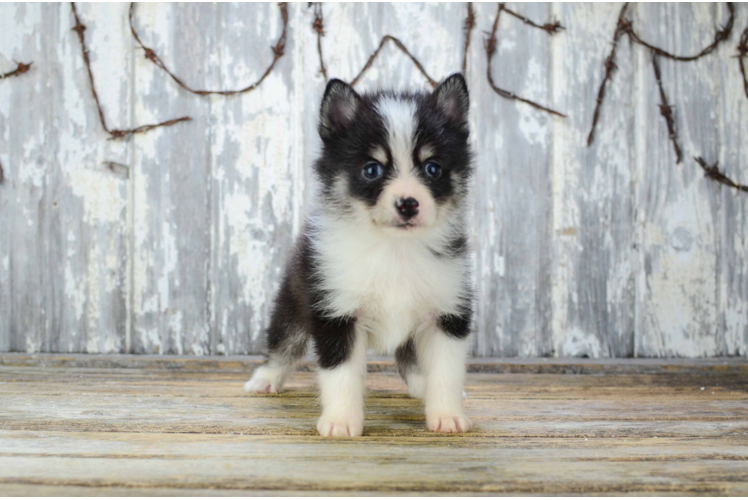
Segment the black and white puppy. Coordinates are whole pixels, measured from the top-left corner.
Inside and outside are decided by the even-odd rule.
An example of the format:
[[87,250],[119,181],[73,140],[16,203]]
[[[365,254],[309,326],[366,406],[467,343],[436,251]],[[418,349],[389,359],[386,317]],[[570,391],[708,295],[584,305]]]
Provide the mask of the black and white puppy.
[[315,168],[321,183],[315,213],[309,218],[286,270],[267,334],[268,360],[245,385],[245,391],[257,393],[280,392],[297,359],[305,353],[307,341],[312,340],[319,367],[318,374],[323,411],[316,427],[322,436],[361,436],[364,419],[364,382],[367,350],[395,355],[398,370],[413,397],[424,398],[427,428],[440,432],[466,432],[473,426],[463,411],[463,390],[472,310],[470,269],[467,248],[468,183],[472,172],[468,120],[469,98],[464,76],[456,73],[441,83],[433,93],[380,92],[358,95],[351,86],[339,80],[329,81],[322,101],[319,129],[323,147]]

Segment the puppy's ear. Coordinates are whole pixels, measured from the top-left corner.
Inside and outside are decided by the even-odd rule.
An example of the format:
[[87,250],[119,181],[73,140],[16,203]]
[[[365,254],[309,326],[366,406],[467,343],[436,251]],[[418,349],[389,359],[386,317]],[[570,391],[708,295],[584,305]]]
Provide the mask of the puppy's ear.
[[361,102],[361,98],[350,85],[338,79],[331,79],[327,85],[321,104],[319,133],[322,139],[327,139],[349,127],[354,119],[357,110]]
[[461,73],[455,73],[442,82],[434,92],[437,108],[443,112],[452,123],[461,126],[466,126],[468,117],[469,107],[469,97],[467,85],[463,76]]

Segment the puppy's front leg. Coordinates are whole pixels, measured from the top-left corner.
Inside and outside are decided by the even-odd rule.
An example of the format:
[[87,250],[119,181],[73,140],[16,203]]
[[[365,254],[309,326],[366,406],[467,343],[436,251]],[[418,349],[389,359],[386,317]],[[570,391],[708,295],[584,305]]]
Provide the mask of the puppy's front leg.
[[472,428],[472,424],[465,414],[463,407],[463,395],[466,367],[468,343],[465,335],[460,338],[450,334],[439,326],[434,326],[424,332],[418,344],[419,358],[423,365],[426,380],[424,397],[425,403],[425,412],[428,429],[432,431],[450,433],[467,432]]
[[361,436],[363,430],[364,412],[364,379],[366,372],[366,334],[356,331],[354,318],[341,318],[328,321],[325,328],[315,334],[315,346],[317,353],[319,368],[318,375],[323,411],[317,423],[317,430],[321,436]]

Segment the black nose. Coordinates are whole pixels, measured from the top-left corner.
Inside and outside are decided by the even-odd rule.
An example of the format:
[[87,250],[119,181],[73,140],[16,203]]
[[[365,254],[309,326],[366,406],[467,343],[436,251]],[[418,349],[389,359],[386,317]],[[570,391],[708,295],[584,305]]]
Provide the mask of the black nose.
[[397,210],[402,217],[407,220],[417,215],[419,203],[415,198],[411,197],[407,198],[401,198],[395,203]]

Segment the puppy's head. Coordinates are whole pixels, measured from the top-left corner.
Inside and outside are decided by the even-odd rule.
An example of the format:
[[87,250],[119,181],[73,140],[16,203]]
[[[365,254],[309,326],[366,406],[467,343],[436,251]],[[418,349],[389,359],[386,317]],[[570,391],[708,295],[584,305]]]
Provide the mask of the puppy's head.
[[468,142],[469,133],[467,120],[469,101],[467,86],[461,73],[448,78],[432,93],[416,93],[410,94],[387,92],[360,95],[349,85],[339,80],[330,80],[322,100],[319,130],[323,145],[322,156],[315,165],[323,186],[323,204],[341,217],[349,217],[366,222],[391,235],[406,236],[422,234],[446,220],[462,206],[471,172],[471,154]]

